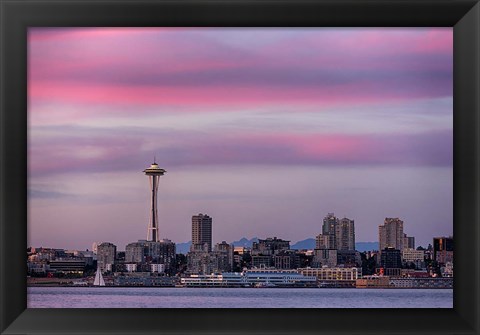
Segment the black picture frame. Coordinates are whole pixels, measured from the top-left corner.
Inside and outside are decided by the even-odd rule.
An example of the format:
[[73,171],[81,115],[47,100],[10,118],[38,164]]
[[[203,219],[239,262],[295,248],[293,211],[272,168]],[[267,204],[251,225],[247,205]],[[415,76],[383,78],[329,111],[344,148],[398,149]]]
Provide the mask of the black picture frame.
[[[326,334],[335,333],[342,334],[479,334],[480,260],[479,198],[480,60],[480,6],[477,0],[341,0],[334,1],[292,0],[271,1],[259,0],[178,0],[174,1],[134,0],[66,0],[62,1],[50,0],[0,0],[1,49],[0,178],[0,333],[5,334],[52,334],[56,333],[97,334],[119,333],[124,334],[154,333],[169,334]],[[454,27],[454,221],[455,255],[454,309],[302,309],[298,310],[286,309],[79,309],[26,309],[26,269],[25,260],[27,225],[27,28],[34,26],[252,26],[299,27],[318,26],[347,27],[363,26],[380,27],[434,27],[445,26]]]

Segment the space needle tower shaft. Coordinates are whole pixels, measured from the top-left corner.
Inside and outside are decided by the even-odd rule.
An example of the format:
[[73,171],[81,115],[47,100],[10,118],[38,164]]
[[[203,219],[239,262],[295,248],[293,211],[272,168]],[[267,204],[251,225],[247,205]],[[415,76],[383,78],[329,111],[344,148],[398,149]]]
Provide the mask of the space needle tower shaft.
[[166,171],[158,166],[154,159],[154,163],[148,168],[143,171],[149,178],[150,184],[151,196],[150,207],[150,218],[147,233],[147,241],[159,242],[158,212],[157,209],[157,203],[158,187],[160,176],[164,175]]

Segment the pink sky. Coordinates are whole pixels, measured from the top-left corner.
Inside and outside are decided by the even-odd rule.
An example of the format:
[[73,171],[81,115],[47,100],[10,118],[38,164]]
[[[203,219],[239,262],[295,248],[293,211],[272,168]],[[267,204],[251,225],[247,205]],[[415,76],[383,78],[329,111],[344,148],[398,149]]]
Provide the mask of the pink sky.
[[[294,241],[314,236],[321,231],[320,218],[333,211],[356,220],[357,241],[375,241],[378,227],[386,216],[399,216],[405,219],[406,232],[425,245],[433,236],[452,233],[452,140],[453,33],[451,28],[367,28],[353,29],[313,28],[304,29],[244,28],[33,28],[28,31],[29,87],[29,243],[35,246],[87,248],[95,241],[111,241],[123,249],[126,243],[145,237],[148,217],[148,182],[141,172],[156,154],[158,163],[169,172],[162,180],[159,211],[163,236],[180,243],[190,239],[190,216],[199,212],[212,214],[214,221],[214,239],[231,241],[243,237],[277,236]],[[251,191],[244,186],[251,183]]]

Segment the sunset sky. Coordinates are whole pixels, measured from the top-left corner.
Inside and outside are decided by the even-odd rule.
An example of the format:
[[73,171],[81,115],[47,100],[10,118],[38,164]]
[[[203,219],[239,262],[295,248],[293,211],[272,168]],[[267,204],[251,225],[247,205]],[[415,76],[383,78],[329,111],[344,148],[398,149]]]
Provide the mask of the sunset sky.
[[111,241],[122,251],[129,242],[146,238],[149,209],[149,181],[142,172],[156,157],[158,165],[168,171],[160,180],[159,193],[160,237],[179,243],[191,240],[191,215],[201,213],[213,216],[213,242],[231,241],[244,237],[278,237],[295,242],[321,233],[322,218],[329,212],[355,219],[356,241],[378,241],[378,227],[386,217],[401,217],[408,235],[417,237],[417,244],[426,246],[434,236],[451,235],[453,230],[453,100],[453,30],[449,28],[343,28],[30,28],[28,32],[29,208],[28,245],[74,249],[90,249],[93,242]]

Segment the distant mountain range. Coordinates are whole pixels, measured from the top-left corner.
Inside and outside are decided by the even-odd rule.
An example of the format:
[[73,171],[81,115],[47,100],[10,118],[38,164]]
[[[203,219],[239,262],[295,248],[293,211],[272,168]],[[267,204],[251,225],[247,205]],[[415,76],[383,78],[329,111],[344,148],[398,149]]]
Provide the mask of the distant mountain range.
[[250,239],[244,237],[240,239],[241,240],[230,242],[236,247],[240,247],[240,246],[244,247],[248,247],[251,248],[253,244],[253,242],[258,242],[259,239],[256,237],[254,237]]
[[[291,244],[291,249],[295,249],[299,250],[304,249],[315,249],[315,238],[307,238],[307,239],[299,241],[292,245]],[[357,251],[364,252],[362,251],[378,250],[378,242],[356,242],[355,245]],[[251,248],[253,243],[254,242],[258,242],[258,238],[254,237],[250,239],[244,237],[239,240],[231,242],[230,243],[237,247],[240,246]],[[186,254],[190,249],[191,241],[181,243],[176,243],[176,252],[179,253]]]
[[191,244],[191,241],[187,241],[189,242],[180,243],[176,243],[176,253],[179,254],[185,254],[189,252]]
[[314,249],[316,243],[314,238],[307,238],[307,239],[299,241],[289,247],[292,249],[296,249],[298,250],[305,249]]
[[377,242],[357,242],[356,244],[355,242],[356,250],[361,252],[366,251],[379,250],[379,243]]

